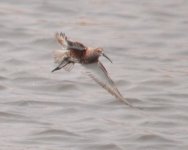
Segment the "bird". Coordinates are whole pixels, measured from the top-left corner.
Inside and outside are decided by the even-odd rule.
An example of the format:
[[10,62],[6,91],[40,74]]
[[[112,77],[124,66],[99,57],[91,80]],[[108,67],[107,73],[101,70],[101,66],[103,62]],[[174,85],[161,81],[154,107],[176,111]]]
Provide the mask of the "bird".
[[100,60],[99,61],[100,56],[102,56],[109,60],[112,64],[112,60],[104,53],[104,49],[102,48],[94,48],[88,47],[81,43],[76,41],[73,41],[65,35],[66,34],[61,32],[55,34],[55,38],[60,45],[62,46],[62,50],[55,50],[53,54],[55,63],[59,65],[51,71],[54,72],[63,68],[66,71],[71,71],[73,68],[75,63],[81,64],[86,69],[85,73],[93,80],[112,95],[118,100],[125,103],[126,104],[131,107],[133,107],[122,95],[119,91],[114,82],[109,75],[106,69]]

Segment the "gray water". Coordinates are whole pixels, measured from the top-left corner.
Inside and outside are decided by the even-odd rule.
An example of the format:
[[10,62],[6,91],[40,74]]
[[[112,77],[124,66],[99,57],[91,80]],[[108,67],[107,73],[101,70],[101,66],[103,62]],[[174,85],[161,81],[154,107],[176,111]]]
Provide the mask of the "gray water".
[[[20,0],[1,0],[0,5],[0,76],[0,150],[160,150],[188,150],[188,144],[188,0],[90,0],[86,1],[82,0],[73,1],[59,0],[32,0],[28,1]],[[59,71],[51,74],[51,70],[55,67],[52,55],[53,50],[61,48],[55,40],[54,36],[56,32],[64,32],[71,38],[82,42],[86,45],[93,47],[103,47],[107,55],[113,60],[113,65],[101,57],[101,59],[119,89],[131,104],[143,110],[132,109],[121,103],[85,75],[81,73],[84,69],[77,64],[71,72]]]

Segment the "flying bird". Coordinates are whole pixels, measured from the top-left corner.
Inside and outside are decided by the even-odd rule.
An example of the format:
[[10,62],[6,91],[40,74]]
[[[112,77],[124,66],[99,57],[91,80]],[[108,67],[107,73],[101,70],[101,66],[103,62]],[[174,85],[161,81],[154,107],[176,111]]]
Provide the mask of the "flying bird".
[[59,70],[63,68],[67,71],[71,71],[71,69],[73,69],[75,63],[79,63],[80,64],[87,69],[86,74],[98,84],[119,100],[123,102],[132,107],[133,107],[122,95],[119,91],[115,85],[114,81],[111,79],[106,69],[99,59],[100,55],[106,58],[112,63],[111,59],[105,54],[103,49],[101,48],[90,48],[79,42],[70,40],[64,33],[56,33],[55,36],[56,39],[63,49],[61,50],[55,50],[54,53],[54,59],[58,66],[51,71],[53,72]]

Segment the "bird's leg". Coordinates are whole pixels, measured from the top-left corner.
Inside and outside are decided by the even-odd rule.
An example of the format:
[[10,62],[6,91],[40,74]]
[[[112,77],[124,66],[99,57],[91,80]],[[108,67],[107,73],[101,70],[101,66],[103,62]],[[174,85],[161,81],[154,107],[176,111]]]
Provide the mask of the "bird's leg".
[[62,66],[62,64],[66,61],[63,61],[59,66],[52,70],[52,72],[59,70],[64,67],[70,63],[69,61],[65,62],[67,63]]

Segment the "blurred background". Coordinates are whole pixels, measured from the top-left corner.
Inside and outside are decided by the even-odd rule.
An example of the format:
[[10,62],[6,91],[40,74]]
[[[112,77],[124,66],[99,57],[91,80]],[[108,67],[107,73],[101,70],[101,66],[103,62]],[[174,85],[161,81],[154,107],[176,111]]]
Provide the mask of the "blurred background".
[[[0,150],[60,150],[64,149],[69,150],[154,150],[162,149],[169,150],[187,150],[188,146],[188,26],[188,1],[184,0],[140,0],[79,0],[75,1],[57,0],[1,0],[0,5],[0,82]],[[73,40],[77,40],[91,47],[103,47],[107,55],[113,60],[113,65],[101,57],[101,59],[119,89],[132,105],[142,108],[142,110],[135,110],[119,102],[112,96],[82,73],[83,68],[77,64],[71,72],[59,71],[54,73],[50,72],[55,66],[53,60],[52,52],[56,49],[61,49],[60,45],[56,42],[54,36],[56,32],[63,32]]]

